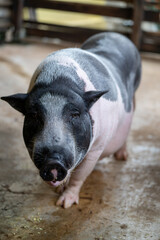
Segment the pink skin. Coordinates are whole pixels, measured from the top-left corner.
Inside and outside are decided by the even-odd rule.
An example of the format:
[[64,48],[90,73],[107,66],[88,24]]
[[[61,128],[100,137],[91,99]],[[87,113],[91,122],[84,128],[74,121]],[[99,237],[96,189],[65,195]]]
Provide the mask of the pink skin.
[[[74,203],[79,204],[79,194],[81,187],[86,179],[90,174],[93,170],[98,160],[108,156],[117,152],[118,153],[117,158],[126,157],[125,150],[124,146],[128,135],[132,119],[133,111],[126,113],[122,100],[119,89],[117,87],[118,93],[118,102],[113,102],[109,101],[101,97],[93,106],[90,111],[91,116],[94,121],[93,134],[93,138],[88,151],[85,158],[75,170],[72,174],[68,185],[62,194],[59,198],[56,204],[65,207],[63,208],[68,208],[74,204]],[[93,85],[86,78],[86,91],[91,90],[95,90]]]
[[55,181],[57,182],[49,181],[51,182],[47,182],[54,187],[56,187],[60,186],[63,182],[64,181]]
[[59,186],[60,184],[60,182],[55,180],[57,179],[57,176],[58,174],[56,169],[52,169],[54,170],[51,170],[52,175],[53,173],[54,180],[49,182],[51,183],[51,185],[55,187]]
[[56,181],[58,174],[57,170],[56,169],[52,169],[51,172],[53,175],[53,181],[49,181],[47,182],[48,184],[53,186],[54,187],[58,187],[63,184],[65,183],[63,182],[67,181],[65,180],[69,178],[70,171],[68,171],[68,173],[64,180],[60,181]]
[[[58,182],[50,182],[51,185],[55,187],[60,186],[65,183],[67,178],[71,175],[68,185],[67,186],[59,198],[56,204],[67,208],[71,206],[75,203],[78,204],[79,202],[79,194],[81,187],[86,179],[93,170],[98,160],[108,156],[113,153],[117,159],[127,159],[127,154],[125,144],[130,129],[131,121],[132,123],[133,109],[129,114],[125,111],[120,91],[117,85],[118,97],[118,101],[114,102],[101,98],[91,107],[90,113],[94,122],[93,131],[93,138],[88,151],[84,159],[74,171],[72,174],[69,173],[64,181]],[[94,86],[93,86],[85,72],[84,72],[74,60],[65,56],[57,56],[57,62],[61,65],[67,65],[75,68],[79,77],[84,80],[85,84],[86,84],[85,91],[95,90]],[[46,61],[52,61],[52,55],[50,55],[38,68],[34,74],[31,81],[29,89],[29,92],[33,86],[37,75],[41,70],[41,68]],[[57,173],[53,170],[54,179],[56,179]]]
[[54,180],[58,179],[57,178],[57,176],[58,174],[56,169],[52,169],[54,170],[51,170],[52,175],[53,173]]
[[114,155],[115,159],[118,160],[122,161],[126,161],[128,157],[128,154],[126,148],[126,142]]
[[[113,116],[113,112],[109,111],[112,115],[111,117],[108,111],[106,122],[108,123],[107,127],[103,126],[104,119],[100,118],[95,118],[98,116],[103,116],[96,114],[96,109],[98,112],[100,102],[108,101],[104,99],[100,99],[92,108],[92,117],[94,120],[94,137],[89,150],[85,158],[77,168],[76,168],[72,174],[68,185],[58,200],[56,204],[67,208],[71,206],[75,203],[78,204],[79,200],[79,194],[81,187],[86,179],[90,174],[93,170],[98,160],[108,156],[111,154],[120,152],[117,158],[123,158],[125,153],[123,150],[123,146],[127,138],[130,127],[131,122],[132,114],[127,114],[124,110],[120,120],[120,118],[116,121],[111,121]],[[120,124],[121,120],[124,124]],[[116,118],[116,113],[114,113],[114,114]],[[109,106],[111,103],[108,102]],[[125,119],[124,123],[122,120]],[[95,112],[95,117],[93,117]],[[117,113],[117,117],[120,117],[118,115]]]

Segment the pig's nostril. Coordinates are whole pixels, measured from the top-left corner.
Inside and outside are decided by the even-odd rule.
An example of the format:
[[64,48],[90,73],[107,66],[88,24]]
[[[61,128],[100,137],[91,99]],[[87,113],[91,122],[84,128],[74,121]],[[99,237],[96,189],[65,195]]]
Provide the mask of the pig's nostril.
[[47,170],[43,169],[41,169],[40,172],[40,176],[41,176],[43,180],[48,181],[52,181],[53,180],[53,176],[51,172]]
[[57,177],[58,173],[56,169],[52,169],[54,170],[51,170],[51,172],[53,176],[53,181],[56,181],[57,179]]

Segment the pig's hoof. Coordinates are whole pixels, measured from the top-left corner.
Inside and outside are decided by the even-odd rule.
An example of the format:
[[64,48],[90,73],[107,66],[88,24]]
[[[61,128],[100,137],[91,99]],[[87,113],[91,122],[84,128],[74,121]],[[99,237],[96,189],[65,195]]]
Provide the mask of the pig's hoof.
[[63,192],[62,195],[61,195],[56,203],[57,206],[63,206],[64,208],[68,208],[72,206],[74,204],[78,204],[79,202],[79,194],[75,193],[72,192],[66,189],[67,190]]
[[128,157],[128,153],[126,149],[126,146],[123,147],[117,151],[114,155],[115,159],[121,161],[126,161]]

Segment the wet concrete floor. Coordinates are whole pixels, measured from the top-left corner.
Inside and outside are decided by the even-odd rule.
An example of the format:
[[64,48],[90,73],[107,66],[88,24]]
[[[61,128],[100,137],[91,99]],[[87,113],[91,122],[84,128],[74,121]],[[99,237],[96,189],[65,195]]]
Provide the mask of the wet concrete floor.
[[[80,195],[80,204],[65,210],[60,207],[56,207],[55,204],[58,194],[54,192],[52,188],[44,183],[39,177],[36,169],[30,159],[23,142],[22,133],[23,117],[17,112],[4,102],[0,101],[0,217],[0,240],[11,239],[56,240],[126,240],[160,240],[160,60],[143,57],[143,73],[142,82],[137,94],[137,103],[131,133],[128,140],[129,159],[125,162],[117,162],[112,157],[98,162],[95,169],[89,177],[83,186]],[[51,52],[61,48],[62,46],[38,44],[30,44],[26,45],[5,45],[0,47],[0,96],[21,92],[26,92],[29,82],[31,76],[36,67],[45,56]]]

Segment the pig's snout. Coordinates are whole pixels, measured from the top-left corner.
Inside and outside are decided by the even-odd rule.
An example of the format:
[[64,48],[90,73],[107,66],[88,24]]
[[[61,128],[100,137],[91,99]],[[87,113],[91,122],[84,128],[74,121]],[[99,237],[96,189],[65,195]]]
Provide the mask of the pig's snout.
[[52,169],[54,170],[51,170],[52,176],[53,174],[53,178],[54,180],[52,181],[56,181],[57,179],[58,173],[56,169]]
[[67,171],[64,166],[60,163],[53,160],[51,161],[54,163],[48,164],[44,166],[40,169],[40,175],[44,181],[51,181],[55,182],[57,181],[61,181],[66,177],[67,173]]
[[67,177],[68,172],[72,167],[74,164],[74,158],[72,153],[65,148],[63,148],[59,146],[53,146],[54,151],[50,148],[46,147],[41,148],[37,148],[35,152],[34,153],[34,162],[35,164],[39,170],[40,175],[44,181],[47,181],[58,184],[58,182],[60,182],[65,179],[66,175]]

